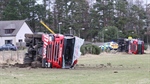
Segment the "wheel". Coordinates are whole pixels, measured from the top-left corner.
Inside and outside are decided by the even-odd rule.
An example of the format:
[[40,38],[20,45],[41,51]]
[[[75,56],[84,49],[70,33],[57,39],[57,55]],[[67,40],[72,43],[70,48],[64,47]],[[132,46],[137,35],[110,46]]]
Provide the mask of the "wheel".
[[31,65],[31,64],[33,60],[31,57],[29,57],[28,53],[26,53],[24,58],[23,61],[24,64]]
[[34,61],[31,63],[31,67],[34,68],[41,68],[42,67],[42,63],[41,63],[38,61]]

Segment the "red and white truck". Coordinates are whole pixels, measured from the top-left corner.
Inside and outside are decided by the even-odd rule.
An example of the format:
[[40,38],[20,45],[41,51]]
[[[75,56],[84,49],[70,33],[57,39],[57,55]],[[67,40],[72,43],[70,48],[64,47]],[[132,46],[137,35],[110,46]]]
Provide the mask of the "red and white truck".
[[77,62],[77,61],[81,54],[80,49],[80,47],[83,45],[84,41],[85,40],[78,37],[70,35],[54,34],[40,34],[36,33],[38,34],[25,34],[25,39],[26,45],[28,48],[28,50],[25,56],[24,60],[24,64],[28,64],[34,67],[38,66],[52,68],[70,68],[74,67],[74,66]]

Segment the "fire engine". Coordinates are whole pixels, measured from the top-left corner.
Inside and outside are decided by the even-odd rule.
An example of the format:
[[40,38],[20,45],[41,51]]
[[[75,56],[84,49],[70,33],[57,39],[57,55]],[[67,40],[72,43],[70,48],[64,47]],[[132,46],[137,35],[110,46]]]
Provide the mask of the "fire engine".
[[143,41],[139,39],[131,39],[121,38],[123,39],[118,39],[118,42],[119,46],[118,51],[122,52],[123,51],[124,51],[131,54],[144,54],[144,41]]
[[144,42],[141,40],[137,39],[134,39],[130,40],[129,44],[129,48],[128,53],[139,54],[144,54]]
[[26,54],[25,55],[24,60],[24,64],[29,65],[31,65],[33,67],[40,67],[57,68],[70,68],[74,67],[74,66],[77,62],[77,61],[81,54],[80,49],[80,48],[83,44],[84,43],[84,39],[82,39],[76,36],[70,35],[55,34],[54,32],[43,23],[42,23],[46,28],[52,32],[52,34],[39,33],[31,34],[25,34],[25,39],[26,45],[28,48],[28,50]]
[[[32,66],[35,66],[34,62],[35,63],[36,62],[40,63],[42,67],[57,68],[72,68],[77,62],[77,60],[80,56],[81,55],[80,48],[82,45],[84,41],[84,40],[78,37],[74,36],[67,35],[55,34],[25,34],[25,38],[26,46],[28,47],[28,51],[25,56],[24,60],[24,64],[28,64]],[[32,64],[33,62],[33,65]]]

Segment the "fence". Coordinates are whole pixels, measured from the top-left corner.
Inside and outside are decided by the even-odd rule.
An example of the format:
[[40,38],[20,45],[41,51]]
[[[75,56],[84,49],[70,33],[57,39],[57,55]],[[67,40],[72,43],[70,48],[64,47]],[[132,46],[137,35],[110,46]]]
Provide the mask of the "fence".
[[23,59],[25,55],[26,51],[27,50],[19,50],[15,51],[0,51],[0,64],[6,64],[4,63],[9,64],[22,63],[23,63]]
[[25,49],[26,47],[26,43],[24,42],[17,42],[16,45],[18,49]]

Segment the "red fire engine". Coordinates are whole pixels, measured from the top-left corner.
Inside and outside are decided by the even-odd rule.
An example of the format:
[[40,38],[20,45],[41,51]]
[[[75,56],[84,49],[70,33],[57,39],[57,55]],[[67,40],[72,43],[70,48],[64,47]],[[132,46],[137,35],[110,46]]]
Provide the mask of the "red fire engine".
[[143,54],[144,52],[144,42],[140,40],[136,39],[133,39],[129,41],[129,48],[128,53],[139,54]]
[[70,68],[74,66],[77,62],[77,60],[81,54],[80,49],[84,41],[84,40],[78,37],[74,36],[67,35],[55,34],[27,34],[25,35],[26,39],[26,46],[29,47],[28,50],[28,52],[25,57],[24,62],[26,64],[31,64],[32,66],[32,62],[39,61],[37,62],[41,63],[42,68],[43,67],[58,68]]

